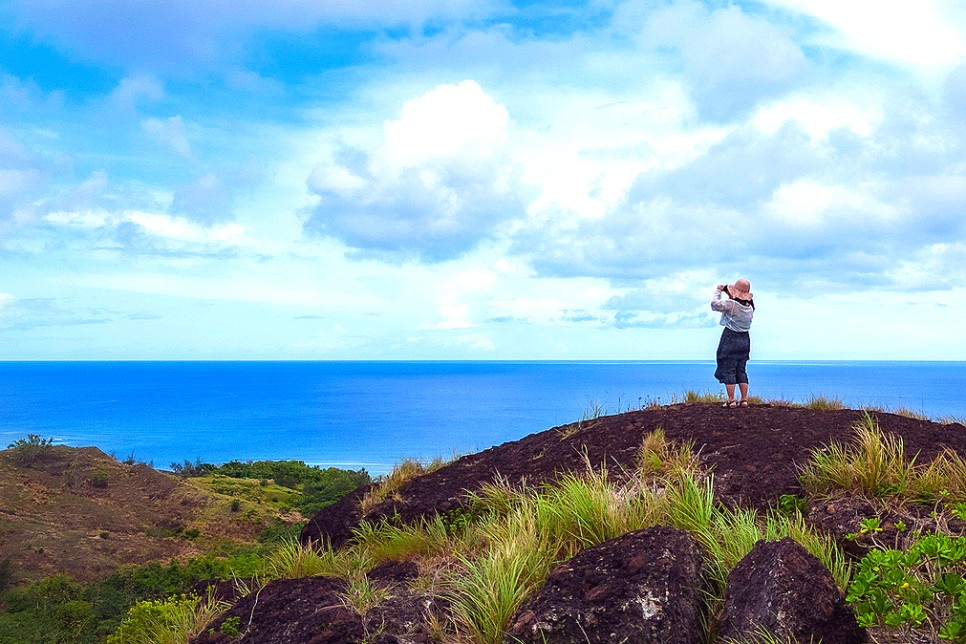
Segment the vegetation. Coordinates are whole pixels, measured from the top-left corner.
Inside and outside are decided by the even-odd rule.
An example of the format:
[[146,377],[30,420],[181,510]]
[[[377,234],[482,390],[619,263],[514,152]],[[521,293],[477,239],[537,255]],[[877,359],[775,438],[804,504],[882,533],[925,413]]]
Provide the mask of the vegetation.
[[854,603],[859,624],[866,627],[875,625],[888,626],[904,636],[910,636],[912,629],[925,626],[934,642],[937,638],[961,642],[966,638],[966,538],[936,534],[924,536],[906,551],[891,549],[874,549],[861,559],[848,592],[847,601]]
[[380,485],[372,487],[363,499],[361,505],[362,512],[366,512],[386,499],[391,498],[402,485],[412,479],[435,470],[447,464],[447,461],[437,457],[428,464],[424,464],[414,459],[404,459],[400,464],[396,466],[390,474],[379,481]]
[[843,588],[848,584],[852,570],[832,540],[809,531],[798,511],[760,515],[753,511],[732,511],[713,502],[713,478],[702,471],[690,445],[673,447],[660,431],[650,434],[639,449],[639,469],[614,476],[604,467],[595,467],[587,460],[584,474],[564,474],[554,483],[531,487],[498,479],[467,496],[464,510],[421,520],[415,524],[399,525],[388,519],[360,524],[350,545],[342,550],[323,549],[312,556],[293,543],[285,560],[298,559],[298,565],[276,565],[273,574],[330,574],[344,577],[350,584],[353,605],[367,605],[373,596],[364,576],[368,569],[385,560],[406,558],[424,562],[431,577],[418,582],[435,588],[450,601],[452,616],[445,629],[482,643],[501,642],[510,617],[540,585],[552,567],[583,549],[636,529],[659,525],[672,525],[691,531],[711,555],[717,592],[709,601],[716,605],[722,602],[726,575],[760,538],[774,540],[789,536],[824,561]]
[[14,450],[16,460],[22,465],[29,467],[46,458],[50,455],[53,445],[53,438],[43,438],[37,434],[32,433],[8,445],[8,448]]
[[[371,483],[370,475],[363,469],[355,471],[306,465],[303,461],[292,460],[276,461],[233,461],[220,465],[187,460],[182,463],[171,463],[172,471],[183,478],[197,478],[206,480],[212,489],[222,494],[247,496],[256,503],[264,503],[273,498],[266,492],[272,492],[276,495],[275,502],[280,502],[284,509],[296,509],[304,516],[311,516],[356,488]],[[264,489],[273,485],[277,487],[254,494],[252,481],[257,481]],[[238,511],[241,507],[240,500],[233,510]]]
[[917,465],[915,454],[911,458],[906,455],[901,438],[883,435],[872,415],[866,412],[861,423],[857,425],[853,444],[834,443],[822,449],[814,451],[810,460],[801,470],[801,479],[806,491],[815,495],[827,495],[835,491],[844,490],[880,498],[885,497],[920,503],[943,502],[949,504],[966,502],[966,460],[954,452],[945,451],[928,464]]
[[[156,562],[141,566],[122,566],[105,579],[84,586],[63,573],[33,582],[17,581],[16,571],[9,558],[0,560],[0,642],[70,642],[80,644],[111,642],[180,642],[197,633],[222,606],[191,594],[203,581],[264,580],[285,576],[313,574],[309,564],[296,565],[289,555],[302,524],[280,521],[266,526],[255,541],[245,544],[211,538],[200,540],[209,553],[185,561]],[[200,489],[226,496],[205,511],[212,514],[204,520],[216,523],[233,513],[241,513],[240,520],[258,524],[268,515],[264,508],[290,509],[310,514],[371,479],[364,470],[352,471],[311,467],[293,460],[275,464],[269,462],[231,463],[219,467],[196,462],[180,469],[193,475],[187,481]],[[41,463],[56,449],[51,440],[31,435],[12,444],[16,462],[26,467]],[[92,487],[114,486],[121,478],[106,467],[96,466],[86,476]],[[200,538],[198,528],[179,525],[154,537]],[[301,553],[304,560],[320,554],[314,551]]]
[[229,607],[227,603],[213,600],[209,597],[204,600],[195,595],[189,596],[182,596],[161,600],[140,601],[130,610],[127,617],[114,634],[107,638],[107,644],[187,644],[191,638],[202,633],[209,623],[221,612]]
[[[295,538],[298,526],[270,525],[256,544],[187,561],[122,568],[105,580],[85,587],[62,575],[10,588],[10,562],[0,561],[0,641],[73,642],[184,642],[207,627],[222,605],[190,594],[200,580],[232,580],[254,592],[269,580],[331,574],[348,582],[341,602],[363,615],[386,596],[385,590],[370,582],[367,572],[384,560],[415,559],[423,575],[414,582],[446,598],[451,613],[434,626],[445,637],[484,643],[501,642],[510,617],[540,586],[552,567],[584,549],[633,530],[666,524],[689,531],[707,552],[713,590],[707,598],[711,615],[721,608],[728,574],[758,541],[791,537],[824,563],[856,609],[861,625],[888,628],[903,636],[926,632],[933,638],[966,641],[966,538],[909,531],[906,549],[888,548],[877,541],[885,530],[878,517],[868,517],[857,532],[874,547],[857,565],[850,562],[830,537],[808,528],[802,514],[815,501],[847,492],[897,503],[929,504],[933,514],[966,519],[966,460],[948,451],[926,464],[907,454],[901,440],[881,432],[871,412],[866,412],[851,441],[816,449],[800,472],[805,495],[783,495],[770,513],[724,507],[714,502],[714,477],[704,470],[692,445],[672,445],[660,429],[647,435],[640,446],[635,469],[616,473],[585,458],[585,472],[564,474],[553,482],[534,486],[497,479],[465,497],[463,507],[407,525],[391,518],[359,524],[349,545],[339,550],[307,547]],[[263,503],[309,515],[371,479],[366,472],[317,468],[298,461],[210,464],[186,461],[171,468],[183,478],[223,495],[226,511],[242,514]],[[369,490],[361,502],[363,513],[397,494],[402,484],[446,464],[440,458],[428,464],[406,460]],[[12,444],[20,463],[33,466],[50,453],[51,440],[31,435]],[[687,392],[674,402],[697,403],[720,402],[719,394]],[[841,401],[816,396],[802,406],[818,409],[841,409]],[[227,621],[220,628],[226,635],[238,634],[239,623]],[[112,485],[109,476],[93,473],[91,485]],[[605,412],[595,404],[583,420],[592,420]],[[761,642],[780,641],[762,632]],[[900,521],[890,529],[907,530]]]
[[[161,603],[168,598],[177,598],[187,594],[199,583],[214,579],[227,580],[261,574],[270,550],[253,548],[230,556],[209,555],[191,560],[184,564],[174,561],[167,564],[153,563],[143,566],[128,566],[120,568],[105,580],[85,587],[62,574],[9,589],[2,595],[6,610],[0,613],[0,642],[103,642],[105,637],[116,630],[131,608],[141,602]],[[142,608],[145,615],[156,609]],[[169,607],[163,611],[176,609]]]

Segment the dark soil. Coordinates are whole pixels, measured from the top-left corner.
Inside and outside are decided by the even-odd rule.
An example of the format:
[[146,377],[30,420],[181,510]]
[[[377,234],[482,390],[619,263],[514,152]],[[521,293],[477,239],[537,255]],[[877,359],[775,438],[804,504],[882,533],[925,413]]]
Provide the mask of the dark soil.
[[[364,518],[371,521],[390,516],[405,522],[436,513],[447,513],[465,504],[465,492],[475,490],[499,475],[514,483],[524,480],[530,484],[553,480],[559,473],[585,470],[587,461],[596,467],[603,465],[616,475],[635,466],[642,437],[661,427],[668,439],[679,444],[691,442],[713,474],[717,498],[725,504],[763,509],[776,503],[780,495],[801,493],[798,467],[807,461],[811,452],[834,441],[848,443],[865,412],[850,410],[822,410],[766,404],[732,409],[709,403],[694,403],[644,409],[553,428],[461,458],[447,466],[408,482],[391,498],[374,507]],[[918,455],[918,463],[928,462],[946,448],[966,456],[966,427],[958,423],[944,424],[887,413],[872,413],[882,432],[902,437],[907,457]],[[304,540],[323,538],[336,547],[351,537],[351,529],[363,518],[357,509],[361,491],[318,513],[302,532]]]

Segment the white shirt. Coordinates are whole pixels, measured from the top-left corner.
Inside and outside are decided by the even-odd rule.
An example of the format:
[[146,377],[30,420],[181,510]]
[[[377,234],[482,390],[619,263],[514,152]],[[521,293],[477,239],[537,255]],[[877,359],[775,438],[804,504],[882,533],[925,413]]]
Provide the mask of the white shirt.
[[740,332],[745,332],[749,331],[752,321],[754,310],[753,306],[745,306],[734,300],[730,299],[721,300],[724,291],[715,289],[715,293],[710,305],[713,310],[721,312],[720,325],[725,326],[733,331]]

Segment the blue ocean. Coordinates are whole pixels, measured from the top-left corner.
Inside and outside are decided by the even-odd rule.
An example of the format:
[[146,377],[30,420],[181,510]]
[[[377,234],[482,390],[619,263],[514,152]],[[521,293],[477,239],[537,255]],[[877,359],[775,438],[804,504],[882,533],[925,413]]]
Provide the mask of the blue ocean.
[[[295,459],[318,465],[368,470],[373,475],[385,473],[404,458],[430,459],[474,452],[603,411],[609,413],[638,408],[652,402],[668,403],[680,398],[685,391],[718,392],[713,362],[0,362],[0,448],[32,432],[70,446],[94,445],[122,460],[129,457],[165,468],[188,459],[216,463],[232,460]],[[933,418],[966,418],[966,362],[754,362],[749,365],[753,396],[804,403],[814,396],[838,399],[851,407],[876,406],[892,409],[902,407]]]

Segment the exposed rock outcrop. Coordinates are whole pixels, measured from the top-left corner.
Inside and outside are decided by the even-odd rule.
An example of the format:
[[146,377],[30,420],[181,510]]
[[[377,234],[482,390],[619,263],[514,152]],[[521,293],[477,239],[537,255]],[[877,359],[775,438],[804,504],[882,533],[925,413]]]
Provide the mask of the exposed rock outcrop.
[[[362,611],[352,605],[350,585],[343,579],[321,576],[276,581],[236,602],[230,610],[220,615],[207,632],[193,640],[191,644],[223,644],[240,642],[246,644],[352,644],[366,642],[377,644],[429,644],[433,639],[426,624],[429,613],[440,613],[441,599],[427,594],[414,592],[406,584],[418,575],[416,563],[387,561],[372,569],[367,580],[385,596],[374,606]],[[224,630],[221,625],[231,618],[238,618],[237,637],[232,629]]]
[[719,640],[745,641],[764,631],[773,636],[797,642],[821,641],[825,644],[855,644],[866,641],[865,632],[857,625],[854,613],[848,605],[829,572],[819,560],[789,537],[776,542],[759,542],[734,568],[729,576],[724,607],[718,630]]
[[[525,479],[530,485],[553,480],[562,472],[585,472],[587,461],[595,466],[605,464],[614,472],[634,468],[642,438],[659,427],[673,443],[693,441],[707,466],[716,472],[715,489],[717,499],[727,504],[763,509],[775,503],[779,495],[802,492],[795,465],[806,462],[811,450],[851,436],[854,424],[863,418],[863,412],[852,410],[822,410],[774,405],[757,405],[737,410],[722,410],[718,404],[678,404],[598,418],[540,432],[461,458],[446,466],[404,483],[394,494],[362,516],[359,510],[362,489],[319,512],[305,527],[301,539],[338,547],[351,537],[352,529],[362,520],[377,521],[388,517],[405,523],[452,510],[465,503],[465,492],[477,490],[498,475],[511,483]],[[874,414],[884,432],[903,438],[907,454],[919,453],[918,463],[926,462],[945,449],[966,455],[966,428],[957,424],[948,425],[885,413]]]
[[697,644],[703,641],[702,613],[703,607],[703,557],[700,546],[687,532],[667,527],[658,527],[632,532],[583,551],[554,569],[537,595],[512,618],[504,643],[600,643],[623,642],[677,644]]
[[272,581],[259,591],[248,595],[219,617],[209,630],[194,640],[192,644],[210,644],[240,641],[231,631],[221,628],[227,619],[238,618],[238,630],[242,635],[241,642],[264,644],[289,644],[296,642],[307,644],[338,644],[361,641],[365,634],[362,621],[356,612],[346,607],[339,597],[346,591],[346,584],[343,580],[331,577],[308,577],[300,579]]

